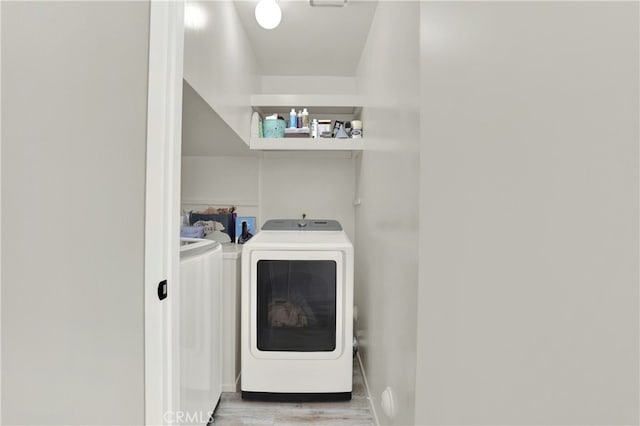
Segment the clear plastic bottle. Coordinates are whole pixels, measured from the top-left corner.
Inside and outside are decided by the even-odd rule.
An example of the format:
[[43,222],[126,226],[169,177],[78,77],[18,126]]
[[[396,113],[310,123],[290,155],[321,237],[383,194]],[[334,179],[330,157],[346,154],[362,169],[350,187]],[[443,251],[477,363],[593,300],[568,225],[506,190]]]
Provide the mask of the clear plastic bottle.
[[289,126],[291,128],[296,128],[297,126],[297,115],[294,108],[293,110],[293,107],[290,113]]

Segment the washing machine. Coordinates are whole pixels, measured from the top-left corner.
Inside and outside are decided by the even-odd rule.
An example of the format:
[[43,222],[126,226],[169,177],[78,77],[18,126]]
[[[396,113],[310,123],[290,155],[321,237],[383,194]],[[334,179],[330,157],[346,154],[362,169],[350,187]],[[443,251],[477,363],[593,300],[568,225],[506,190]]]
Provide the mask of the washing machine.
[[352,391],[353,287],[353,246],[339,222],[332,220],[270,220],[265,223],[261,231],[244,245],[242,254],[241,327],[241,388],[243,400],[307,401],[350,400]]

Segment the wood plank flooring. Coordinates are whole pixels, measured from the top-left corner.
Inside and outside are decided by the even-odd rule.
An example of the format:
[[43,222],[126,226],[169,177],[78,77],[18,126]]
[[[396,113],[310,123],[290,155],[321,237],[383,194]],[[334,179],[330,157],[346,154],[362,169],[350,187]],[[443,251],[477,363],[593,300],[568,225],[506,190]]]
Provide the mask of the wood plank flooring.
[[291,426],[297,425],[356,426],[370,426],[375,424],[370,408],[359,364],[355,359],[354,368],[352,400],[343,402],[291,403],[243,401],[239,392],[222,394],[220,403],[214,415],[214,426],[264,425]]

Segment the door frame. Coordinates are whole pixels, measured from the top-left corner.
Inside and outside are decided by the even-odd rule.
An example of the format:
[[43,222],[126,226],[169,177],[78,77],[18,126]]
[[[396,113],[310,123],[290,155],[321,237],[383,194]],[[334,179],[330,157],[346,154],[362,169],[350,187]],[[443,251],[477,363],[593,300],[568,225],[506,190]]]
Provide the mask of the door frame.
[[[2,181],[2,140],[1,133],[2,125],[1,102],[0,103],[0,377],[2,377],[2,332],[1,334],[2,326],[2,295],[2,238],[1,236],[2,232],[2,221],[1,217],[2,207],[2,199],[1,195]],[[0,49],[0,99],[2,99],[2,89],[1,81],[2,71],[1,73],[2,63],[1,47]],[[0,382],[0,426],[2,425],[2,387]],[[0,1],[0,41],[1,43],[2,11],[2,1]]]
[[[172,339],[172,288],[176,288],[179,277],[179,235],[181,160],[182,100],[184,43],[184,0],[150,0],[149,64],[148,85],[145,225],[144,308],[145,425],[159,425],[170,424],[175,416],[170,415],[175,406],[173,389],[175,381],[173,368],[174,363]],[[158,284],[164,280],[168,282],[168,297],[160,302],[158,295]]]

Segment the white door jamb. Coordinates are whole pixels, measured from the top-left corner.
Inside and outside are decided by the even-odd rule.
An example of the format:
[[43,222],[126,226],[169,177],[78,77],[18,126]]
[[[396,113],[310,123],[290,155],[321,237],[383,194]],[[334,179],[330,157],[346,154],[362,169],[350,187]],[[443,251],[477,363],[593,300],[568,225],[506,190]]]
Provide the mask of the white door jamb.
[[[144,289],[145,353],[145,425],[171,424],[175,417],[171,411],[175,405],[173,388],[174,384],[172,332],[172,301],[171,292],[179,278],[179,235],[182,95],[184,41],[184,2],[180,0],[171,1],[151,0],[150,7],[149,66],[148,90],[146,195],[145,218],[145,266]],[[167,298],[161,301],[158,294],[159,282],[167,280]]]

